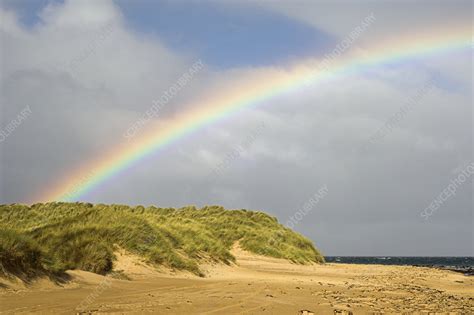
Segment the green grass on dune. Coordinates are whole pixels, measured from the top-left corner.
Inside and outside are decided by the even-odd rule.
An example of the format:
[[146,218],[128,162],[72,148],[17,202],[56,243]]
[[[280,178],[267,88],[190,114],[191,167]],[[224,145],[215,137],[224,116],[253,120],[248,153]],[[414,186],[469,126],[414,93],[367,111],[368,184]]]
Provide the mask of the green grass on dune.
[[36,242],[30,238],[10,230],[2,230],[0,232],[0,275],[4,275],[15,274],[27,278],[34,275],[32,274],[43,270],[42,252]]
[[261,212],[241,210],[229,210],[216,206],[202,208],[186,207],[180,209],[100,204],[94,205],[87,203],[58,203],[27,205],[0,205],[0,274],[26,274],[41,271],[58,273],[68,269],[79,269],[105,275],[113,269],[114,253],[118,246],[145,258],[151,263],[181,270],[187,270],[200,275],[199,262],[205,259],[217,262],[229,263],[235,260],[229,250],[237,240],[244,249],[257,254],[287,259],[296,263],[324,262],[324,258],[308,239],[279,224],[275,218]]

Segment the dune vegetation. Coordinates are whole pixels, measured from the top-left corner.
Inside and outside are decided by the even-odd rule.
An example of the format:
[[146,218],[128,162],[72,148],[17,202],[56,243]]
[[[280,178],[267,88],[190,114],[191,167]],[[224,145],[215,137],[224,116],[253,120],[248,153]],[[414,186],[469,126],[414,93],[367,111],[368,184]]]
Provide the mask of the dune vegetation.
[[16,204],[10,205],[0,205],[0,275],[17,274],[29,276],[39,273],[59,274],[69,269],[78,269],[103,274],[111,272],[114,266],[114,253],[119,247],[142,257],[150,263],[180,270],[187,270],[202,276],[199,264],[203,261],[211,261],[231,264],[235,259],[229,250],[237,240],[243,249],[257,254],[286,259],[299,264],[324,262],[324,258],[313,245],[311,241],[278,223],[277,219],[262,212],[242,210],[227,210],[218,206],[211,206],[200,209],[191,206],[178,209],[136,206],[54,202],[29,206]]

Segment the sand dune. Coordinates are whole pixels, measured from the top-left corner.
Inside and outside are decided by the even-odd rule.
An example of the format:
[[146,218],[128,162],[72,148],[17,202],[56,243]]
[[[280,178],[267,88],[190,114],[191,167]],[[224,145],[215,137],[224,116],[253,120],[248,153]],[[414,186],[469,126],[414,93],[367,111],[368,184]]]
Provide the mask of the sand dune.
[[31,313],[54,314],[146,313],[165,314],[344,314],[416,312],[420,313],[437,312],[470,314],[474,312],[474,278],[453,272],[419,267],[397,266],[333,264],[304,266],[292,264],[283,260],[259,256],[246,252],[236,246],[232,252],[237,258],[237,264],[232,266],[211,264],[203,266],[207,276],[202,279],[191,274],[162,269],[156,269],[144,263],[136,256],[120,251],[115,269],[124,271],[111,276],[105,277],[82,271],[68,271],[71,279],[64,283],[54,284],[50,281],[43,279],[27,285],[12,281],[0,280],[0,314],[24,314]]

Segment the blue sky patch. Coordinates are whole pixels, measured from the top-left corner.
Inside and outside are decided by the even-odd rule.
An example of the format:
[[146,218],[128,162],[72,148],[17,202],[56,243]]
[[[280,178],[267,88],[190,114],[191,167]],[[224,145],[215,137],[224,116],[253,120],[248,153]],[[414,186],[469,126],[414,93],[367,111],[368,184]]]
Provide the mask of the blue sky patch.
[[[301,58],[321,56],[337,43],[337,39],[306,24],[264,9],[240,5],[221,4],[212,2],[182,1],[116,0],[124,15],[127,23],[136,32],[156,36],[174,51],[181,53],[187,53],[203,60],[206,64],[219,68],[275,65],[293,61]],[[64,0],[4,0],[2,6],[16,11],[24,25],[31,27],[39,21],[38,13],[50,2],[59,3]]]
[[31,27],[38,23],[40,19],[38,15],[45,6],[50,3],[63,3],[63,0],[2,0],[1,6],[7,9],[14,10],[17,14],[21,23],[26,26]]
[[174,50],[179,51],[186,51],[197,55],[207,63],[219,68],[246,66],[273,65],[282,63],[300,58],[320,55],[335,43],[335,39],[321,31],[302,23],[266,10],[234,5],[223,5],[207,2],[181,2],[136,0],[138,1],[116,0],[125,15],[127,20],[136,31],[155,34]]

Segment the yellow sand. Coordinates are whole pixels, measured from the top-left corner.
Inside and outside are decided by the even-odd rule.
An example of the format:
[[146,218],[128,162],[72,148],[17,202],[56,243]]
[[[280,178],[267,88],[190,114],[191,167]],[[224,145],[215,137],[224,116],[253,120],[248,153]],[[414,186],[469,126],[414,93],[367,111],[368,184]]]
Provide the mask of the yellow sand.
[[205,279],[186,273],[178,273],[168,270],[151,268],[137,257],[121,251],[115,269],[122,270],[131,280],[112,278],[81,271],[69,271],[71,279],[63,284],[54,284],[45,278],[28,285],[0,278],[0,314],[25,314],[30,313],[53,314],[101,313],[134,314],[150,313],[157,314],[298,314],[305,310],[317,314],[359,314],[379,312],[388,313],[412,312],[429,314],[427,312],[470,314],[474,313],[474,278],[457,273],[429,268],[399,266],[332,264],[304,266],[292,264],[287,261],[253,255],[236,247],[232,250],[237,259],[237,264],[230,266],[209,264],[203,267],[207,275]]

